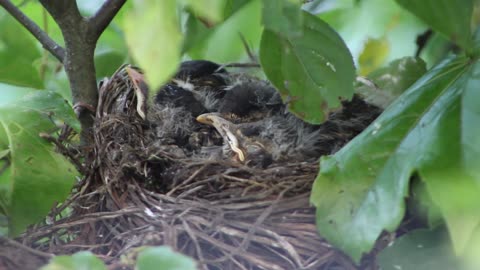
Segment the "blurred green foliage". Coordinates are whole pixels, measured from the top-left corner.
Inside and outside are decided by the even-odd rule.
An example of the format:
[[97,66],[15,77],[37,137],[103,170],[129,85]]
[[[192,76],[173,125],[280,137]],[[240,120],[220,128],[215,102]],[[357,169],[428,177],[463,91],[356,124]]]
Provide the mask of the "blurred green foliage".
[[[132,262],[124,258],[124,264],[133,266],[138,270],[154,270],[158,269],[165,270],[193,270],[197,269],[196,262],[192,259],[174,251],[170,247],[162,246],[157,247],[141,247],[134,250],[130,256],[137,257],[137,262]],[[46,265],[41,268],[41,270],[80,270],[84,269],[93,270],[106,270],[107,268],[105,264],[98,258],[90,252],[78,252],[70,256],[56,256]]]
[[[305,4],[292,0],[271,0],[150,1],[128,1],[100,38],[95,54],[97,80],[110,75],[123,63],[132,63],[141,66],[152,89],[156,89],[172,75],[182,59],[206,59],[223,63],[254,61],[258,56],[265,75],[278,89],[295,114],[313,123],[321,123],[331,109],[339,106],[339,98],[350,98],[355,92],[388,108],[373,124],[335,155],[322,158],[320,171],[313,188],[311,201],[317,208],[317,224],[321,235],[357,261],[372,248],[381,232],[396,230],[405,214],[405,198],[410,195],[411,176],[416,174],[425,185],[423,205],[434,205],[449,232],[451,249],[441,249],[446,242],[416,232],[395,243],[380,257],[385,269],[393,265],[408,265],[408,261],[398,262],[393,259],[410,254],[409,244],[422,240],[422,245],[441,248],[431,253],[418,253],[420,260],[432,260],[452,250],[473,265],[479,262],[475,255],[480,249],[480,214],[476,211],[480,196],[480,126],[479,65],[480,35],[470,35],[480,20],[479,1],[466,0],[452,1],[314,0]],[[79,128],[70,105],[71,95],[66,75],[56,59],[46,53],[26,31],[0,8],[0,160],[0,202],[0,226],[7,221],[12,235],[45,216],[55,201],[61,201],[67,196],[77,173],[65,159],[54,151],[53,146],[39,137],[39,133],[55,134],[64,123]],[[64,45],[59,28],[37,1],[17,1],[22,11],[46,31],[60,45]],[[86,264],[99,269],[103,267],[88,253],[51,262],[60,267],[71,269]],[[414,57],[418,47],[416,38],[430,28],[435,31],[418,58]],[[77,1],[84,17],[94,14],[102,1]],[[152,250],[138,261],[143,265],[153,264],[169,251]],[[367,78],[354,84],[356,74]],[[246,44],[254,55],[247,55]],[[185,269],[190,269],[191,262],[187,260]]]

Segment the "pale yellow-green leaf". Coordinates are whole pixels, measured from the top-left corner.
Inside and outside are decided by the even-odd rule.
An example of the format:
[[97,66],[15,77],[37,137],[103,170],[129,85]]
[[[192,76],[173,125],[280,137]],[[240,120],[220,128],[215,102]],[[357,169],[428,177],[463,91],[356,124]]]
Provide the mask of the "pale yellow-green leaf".
[[385,64],[390,50],[390,46],[388,41],[385,37],[377,39],[373,38],[369,38],[366,42],[364,48],[359,57],[359,74],[363,76],[367,75],[371,72],[377,69]]
[[135,61],[146,72],[146,81],[152,89],[156,89],[164,83],[175,73],[180,61],[182,42],[182,35],[180,31],[179,22],[177,15],[177,3],[173,0],[145,0],[143,1],[135,1],[125,17],[124,24],[125,34],[128,46]]
[[217,23],[223,20],[223,12],[225,7],[226,1],[224,0],[206,0],[202,1],[196,0],[186,0],[185,2],[192,10],[196,15],[213,23]]

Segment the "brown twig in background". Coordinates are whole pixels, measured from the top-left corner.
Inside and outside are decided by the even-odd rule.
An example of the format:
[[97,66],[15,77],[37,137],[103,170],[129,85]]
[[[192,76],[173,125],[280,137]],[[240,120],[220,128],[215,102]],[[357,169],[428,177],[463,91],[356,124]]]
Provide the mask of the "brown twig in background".
[[54,257],[54,254],[44,252],[27,246],[14,240],[0,236],[0,241],[4,241],[8,243],[10,245],[24,250],[28,252],[41,257],[48,258],[48,259]]

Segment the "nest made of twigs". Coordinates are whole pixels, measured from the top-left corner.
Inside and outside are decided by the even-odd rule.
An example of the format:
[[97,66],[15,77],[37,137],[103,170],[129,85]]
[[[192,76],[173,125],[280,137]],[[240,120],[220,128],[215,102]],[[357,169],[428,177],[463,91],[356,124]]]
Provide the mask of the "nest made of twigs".
[[[136,247],[146,245],[169,245],[179,252],[197,259],[199,269],[357,269],[351,261],[323,240],[318,234],[315,224],[315,210],[309,203],[310,191],[318,170],[318,162],[275,163],[264,169],[247,166],[231,161],[202,159],[177,155],[175,147],[159,144],[151,130],[151,123],[139,115],[137,102],[141,101],[135,83],[124,67],[107,80],[100,87],[100,101],[94,128],[95,143],[92,150],[93,159],[86,166],[87,174],[77,187],[69,201],[52,212],[52,218],[68,206],[74,209],[71,213],[49,225],[39,226],[30,230],[23,238],[23,242],[43,252],[59,254],[71,253],[81,250],[90,250],[102,258],[114,268],[126,267],[125,259],[133,256]],[[373,262],[365,261],[361,269],[374,269]]]

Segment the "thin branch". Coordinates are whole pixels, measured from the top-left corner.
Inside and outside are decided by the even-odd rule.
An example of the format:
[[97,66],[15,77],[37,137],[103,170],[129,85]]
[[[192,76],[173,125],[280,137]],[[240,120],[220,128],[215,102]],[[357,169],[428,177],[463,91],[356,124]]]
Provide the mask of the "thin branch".
[[14,240],[3,237],[0,237],[0,239],[17,248],[22,249],[29,252],[33,254],[41,257],[50,259],[50,258],[54,257],[54,254],[43,252],[39,250],[37,250],[22,244]]
[[61,62],[63,63],[64,58],[65,54],[65,49],[59,45],[46,34],[43,30],[16,7],[13,3],[8,0],[0,0],[0,5],[9,13],[31,33],[42,45],[48,51]]
[[91,31],[91,38],[97,40],[106,28],[110,23],[127,0],[106,0],[103,4],[98,10],[89,20],[89,24]]

